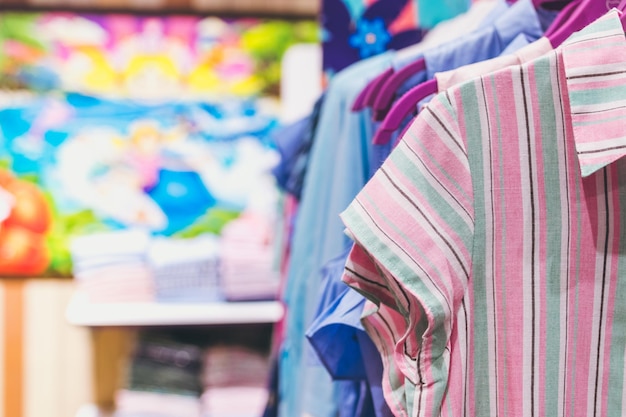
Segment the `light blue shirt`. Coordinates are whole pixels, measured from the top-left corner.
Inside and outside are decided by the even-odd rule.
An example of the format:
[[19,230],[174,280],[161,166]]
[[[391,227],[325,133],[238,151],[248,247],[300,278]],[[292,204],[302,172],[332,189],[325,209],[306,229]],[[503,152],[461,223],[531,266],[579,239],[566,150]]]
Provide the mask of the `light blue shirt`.
[[[497,4],[493,8],[482,20],[479,26],[472,31],[471,33],[479,32],[489,28],[491,25],[509,9],[509,6],[505,0],[498,0]],[[394,69],[398,70],[404,67],[411,62],[424,56],[421,51],[412,56],[409,54],[400,54],[394,57],[392,63]],[[449,41],[448,43],[456,43],[461,41],[461,39]]]
[[448,43],[424,52],[423,56],[426,62],[426,79],[432,79],[435,73],[450,70],[465,65],[490,59],[501,55],[514,40],[518,48],[524,46],[518,37],[521,33],[526,39],[526,45],[540,38],[545,30],[539,15],[530,0],[519,0],[494,21],[493,24],[471,33],[457,41]]
[[390,66],[392,53],[387,53],[358,63],[337,74],[332,80],[328,88],[310,158],[292,241],[290,267],[285,295],[288,311],[286,322],[286,334],[280,362],[279,417],[299,417],[305,413],[315,417],[332,417],[337,413],[339,401],[338,392],[325,368],[320,364],[314,366],[310,364],[308,352],[311,348],[305,338],[305,332],[312,320],[318,303],[317,296],[321,282],[320,272],[323,265],[349,248],[352,242],[343,234],[343,225],[339,216],[369,179],[373,129],[369,111],[354,113],[350,109],[357,96],[369,81]]

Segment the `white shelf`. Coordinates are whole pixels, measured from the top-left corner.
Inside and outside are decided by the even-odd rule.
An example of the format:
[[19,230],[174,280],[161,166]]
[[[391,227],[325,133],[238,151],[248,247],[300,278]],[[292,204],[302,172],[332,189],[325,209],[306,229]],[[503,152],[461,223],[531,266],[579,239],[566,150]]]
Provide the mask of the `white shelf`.
[[183,325],[205,325],[275,323],[283,317],[284,311],[282,304],[277,301],[249,302],[183,303],[90,303],[84,294],[77,292],[73,297],[66,311],[66,318],[71,324],[83,326],[160,326]]

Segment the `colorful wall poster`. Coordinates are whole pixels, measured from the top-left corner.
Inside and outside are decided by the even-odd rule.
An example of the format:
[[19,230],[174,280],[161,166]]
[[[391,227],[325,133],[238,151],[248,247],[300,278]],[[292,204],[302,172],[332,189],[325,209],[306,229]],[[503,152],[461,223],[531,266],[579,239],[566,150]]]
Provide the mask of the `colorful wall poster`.
[[219,17],[179,16],[141,16],[114,14],[36,13],[5,13],[0,17],[0,87],[28,88],[40,91],[55,89],[92,94],[104,94],[127,98],[170,99],[232,95],[247,97],[251,95],[277,95],[280,76],[280,59],[287,48],[295,43],[317,42],[318,32],[316,23],[312,21],[286,21],[248,18],[224,19]]
[[271,170],[278,161],[278,155],[268,137],[277,123],[276,115],[265,111],[258,101],[185,102],[147,105],[125,100],[111,100],[72,93],[53,95],[36,95],[0,110],[0,233],[0,275],[67,275],[71,273],[71,261],[68,249],[71,236],[122,229],[143,229],[156,236],[190,238],[204,233],[219,234],[222,227],[252,206],[269,214],[278,194]]
[[69,276],[73,273],[70,241],[73,237],[122,230],[142,230],[157,238],[190,239],[207,234],[218,236],[226,225],[252,210],[270,215],[279,196],[271,171],[279,157],[268,137],[278,124],[278,106],[281,56],[292,43],[317,41],[316,22],[188,16],[141,16],[112,14],[40,13],[4,13],[0,16],[0,276]]

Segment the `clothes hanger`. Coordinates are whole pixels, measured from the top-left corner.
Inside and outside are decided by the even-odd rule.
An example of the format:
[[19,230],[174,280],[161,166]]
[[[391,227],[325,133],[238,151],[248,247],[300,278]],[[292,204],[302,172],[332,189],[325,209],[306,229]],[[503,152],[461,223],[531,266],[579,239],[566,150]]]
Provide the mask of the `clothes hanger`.
[[430,95],[438,93],[437,79],[432,79],[416,86],[411,89],[400,98],[393,106],[380,125],[375,134],[372,143],[376,145],[380,145],[387,144],[391,138],[392,134],[399,129],[402,122],[415,108],[419,102]]
[[354,113],[360,111],[365,108],[365,99],[375,80],[376,79],[374,79],[363,88],[355,100],[351,109]]
[[551,45],[555,48],[559,46],[573,33],[580,30],[597,19],[607,12],[605,1],[593,0],[582,0],[569,17],[562,25],[547,37]]
[[362,110],[366,107],[371,107],[373,100],[372,96],[378,93],[382,85],[393,73],[394,69],[390,67],[372,80],[371,80],[359,94],[352,107],[352,111],[358,111]]
[[[419,102],[429,96],[438,92],[438,87],[436,79],[433,79],[414,87],[401,97],[393,106],[382,122],[374,136],[373,143],[379,145],[388,143],[394,132],[398,130],[402,122],[415,108]],[[604,7],[598,7],[598,2],[593,0],[581,1],[575,1],[569,5],[569,10],[562,9],[574,20],[565,19],[567,24],[564,29],[571,30],[567,29],[567,25],[581,25],[576,30],[572,30],[567,36],[568,37],[575,31],[580,29],[605,13]],[[620,19],[622,26],[626,27],[626,0],[622,0],[617,8],[622,12]],[[553,42],[563,43],[557,38],[549,39],[554,47]],[[587,9],[580,11],[578,7]],[[557,36],[564,36],[560,32]],[[574,14],[577,9],[578,13]]]
[[[391,75],[388,81],[384,83],[380,91],[377,95],[372,106],[373,112],[373,119],[376,121],[384,120],[388,112],[392,105],[394,97],[402,85],[414,74],[426,69],[426,63],[424,59],[420,58]],[[543,3],[547,0],[533,0],[533,4],[539,4]]]
[[533,7],[536,9],[542,9],[554,11],[560,11],[573,2],[574,1],[568,0],[532,0]]
[[390,67],[377,77],[371,88],[368,91],[367,95],[365,99],[365,106],[370,108],[373,106],[375,99],[389,78],[392,77],[396,70],[392,67]]
[[[414,87],[401,97],[393,106],[382,122],[374,136],[373,143],[378,145],[388,143],[393,133],[398,130],[402,122],[415,108],[419,102],[430,95],[438,92],[438,87],[436,79],[433,79]],[[570,36],[573,32],[580,29],[605,13],[604,7],[598,7],[598,0],[584,0],[571,3],[568,11],[564,9],[563,12],[568,14],[571,19],[565,19],[566,26],[563,30],[571,31],[566,38]],[[549,39],[552,45],[556,42],[563,43],[559,39],[564,35],[557,30],[556,38]],[[620,11],[626,11],[626,0],[622,0],[618,8]],[[622,13],[620,17],[623,26],[626,26],[626,13]],[[574,30],[568,28],[568,26],[577,28]]]
[[548,4],[554,2],[550,0],[532,0],[532,4],[535,9],[543,8],[544,7]]
[[398,71],[394,72],[382,85],[379,92],[375,97],[372,107],[374,120],[379,121],[383,120],[392,104],[394,97],[403,84],[413,75],[426,69],[426,61],[422,58],[415,60]]
[[[392,104],[392,101],[399,88],[414,74],[425,69],[425,61],[420,59],[399,71],[395,72],[383,86],[376,98],[373,105],[373,120],[380,121],[384,119]],[[560,19],[565,21],[569,20],[569,16],[577,10],[577,4],[587,1],[588,6],[598,6],[592,7],[593,11],[592,15],[597,17],[590,20],[586,17],[585,22],[580,28],[591,22],[601,15],[597,12],[603,8],[598,5],[602,2],[598,0],[575,0],[570,3],[560,12],[558,16],[564,16]],[[550,0],[532,0],[534,8],[546,7],[550,3],[556,4],[560,1]],[[560,23],[558,26],[553,24],[551,27],[555,31],[560,27]],[[568,37],[573,31],[566,35],[563,40]]]

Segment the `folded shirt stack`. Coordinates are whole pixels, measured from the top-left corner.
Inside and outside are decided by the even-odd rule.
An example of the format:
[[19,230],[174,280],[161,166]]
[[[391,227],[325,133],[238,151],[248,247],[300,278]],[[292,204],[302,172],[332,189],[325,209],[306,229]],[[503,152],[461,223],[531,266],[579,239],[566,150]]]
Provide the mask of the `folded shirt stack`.
[[71,242],[70,249],[72,257],[74,274],[79,288],[84,291],[91,302],[145,302],[154,300],[154,280],[146,256],[151,237],[146,233],[138,230],[123,230],[76,237]]
[[120,390],[116,396],[117,411],[115,412],[114,417],[201,417],[201,409],[200,404],[197,398],[186,396],[169,394],[150,392],[144,392],[125,390]]
[[274,231],[268,217],[247,213],[230,223],[223,229],[220,247],[220,256],[221,288],[226,299],[234,301],[241,300],[251,300],[276,299],[280,283],[280,273],[279,248],[275,241]]
[[219,285],[219,240],[215,236],[206,235],[188,239],[154,238],[149,248],[148,259],[155,282],[156,297],[157,301],[187,302],[206,302],[223,300]]
[[266,389],[257,387],[224,387],[207,390],[202,397],[202,417],[258,417],[262,415],[268,396]]
[[118,391],[116,398],[116,417],[196,417],[200,415],[200,396],[202,392],[201,376],[202,372],[202,350],[196,345],[181,343],[165,338],[143,337],[138,343],[127,370],[125,389]]
[[205,369],[203,373],[203,381],[205,389],[201,399],[203,417],[256,417],[261,416],[268,399],[267,380],[269,372],[269,362],[267,357],[253,350],[238,346],[217,346],[208,349],[205,355]]

